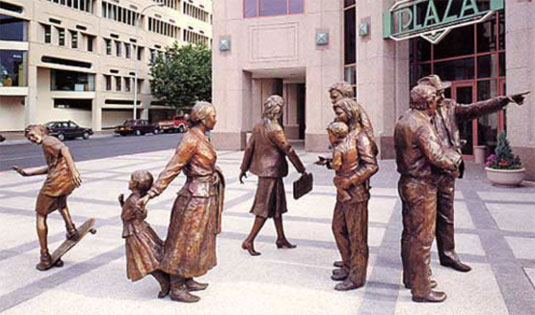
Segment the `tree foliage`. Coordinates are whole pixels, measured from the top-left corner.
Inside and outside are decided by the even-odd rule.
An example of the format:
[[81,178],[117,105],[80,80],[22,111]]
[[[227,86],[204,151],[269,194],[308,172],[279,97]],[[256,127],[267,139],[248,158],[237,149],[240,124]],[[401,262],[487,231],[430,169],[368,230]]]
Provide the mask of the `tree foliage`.
[[166,48],[165,54],[159,54],[151,65],[151,73],[152,79],[150,80],[152,95],[165,105],[177,108],[187,108],[192,106],[197,101],[206,101],[211,102],[211,50],[204,46],[189,45],[181,46],[176,43],[171,47]]

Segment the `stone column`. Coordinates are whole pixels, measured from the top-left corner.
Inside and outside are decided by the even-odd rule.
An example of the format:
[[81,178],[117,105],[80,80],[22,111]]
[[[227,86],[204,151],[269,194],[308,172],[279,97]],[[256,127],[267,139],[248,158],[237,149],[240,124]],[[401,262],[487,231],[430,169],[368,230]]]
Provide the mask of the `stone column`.
[[[326,127],[334,118],[328,91],[329,87],[336,82],[343,80],[343,51],[341,51],[343,44],[343,1],[339,1],[323,0],[320,5],[316,4],[318,10],[310,12],[321,16],[316,19],[316,28],[310,31],[310,45],[306,53],[306,74],[305,119],[306,123],[305,138],[305,151],[322,152],[328,151],[329,143],[326,131]],[[327,32],[329,35],[329,44],[325,46],[316,46],[314,38],[316,32]]]
[[32,65],[30,56],[32,55],[29,52],[28,61],[28,74],[27,78],[28,82],[28,94],[25,98],[25,111],[24,120],[25,126],[32,124],[37,123],[37,119],[38,93],[38,85],[37,83],[38,79],[37,74],[38,76],[37,66]]
[[92,109],[91,118],[92,124],[91,128],[95,131],[102,131],[102,116],[103,114],[102,107],[104,103],[104,99],[103,94],[106,89],[106,81],[103,74],[96,74],[95,98],[92,101]]
[[140,119],[147,119],[148,121],[149,117],[149,110],[148,106],[145,106],[141,108]]
[[102,129],[102,104],[104,103],[104,99],[101,95],[100,93],[97,93],[95,97],[92,101],[92,127],[93,131],[101,131]]
[[531,93],[527,98],[523,106],[511,105],[507,107],[507,125],[508,137],[513,148],[513,153],[519,155],[528,174],[527,179],[535,180],[535,82],[534,78],[535,72],[535,62],[533,55],[535,48],[535,4],[530,1],[514,0],[516,1],[507,1],[505,12],[506,16],[506,70],[507,94],[519,93],[530,89]]
[[284,125],[286,134],[288,138],[294,140],[299,139],[299,124],[297,120],[298,103],[297,94],[297,84],[291,83],[284,83],[284,97],[286,104],[284,111]]
[[252,86],[252,77],[250,73],[240,70],[235,69],[233,70],[221,70],[225,75],[214,75],[213,86],[213,102],[217,112],[218,119],[218,123],[211,135],[212,140],[217,149],[230,150],[239,150],[245,147],[245,130],[251,129],[250,126],[251,107],[249,105],[252,100],[251,94]]
[[383,39],[382,32],[382,25],[383,13],[389,11],[395,0],[362,0],[358,2],[356,23],[358,28],[359,24],[365,22],[369,23],[370,34],[366,36],[357,38],[357,99],[367,112],[372,122],[380,151],[380,158],[385,159],[394,158],[393,131],[396,120],[408,106],[409,75],[408,58],[408,42],[397,42]]
[[251,106],[251,123],[246,130],[247,132],[251,131],[254,125],[261,120],[262,112],[263,108],[262,89],[262,84],[263,80],[259,79],[252,79],[252,92],[251,99],[252,97]]

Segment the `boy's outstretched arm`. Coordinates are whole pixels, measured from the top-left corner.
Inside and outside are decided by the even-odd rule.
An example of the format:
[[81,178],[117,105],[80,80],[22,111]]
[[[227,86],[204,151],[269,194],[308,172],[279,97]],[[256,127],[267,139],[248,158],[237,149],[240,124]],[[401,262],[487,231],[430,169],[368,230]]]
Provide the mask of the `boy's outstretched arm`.
[[12,168],[18,173],[23,176],[31,176],[47,174],[48,172],[48,167],[45,167],[33,170],[34,171],[28,171],[18,166],[13,166]]

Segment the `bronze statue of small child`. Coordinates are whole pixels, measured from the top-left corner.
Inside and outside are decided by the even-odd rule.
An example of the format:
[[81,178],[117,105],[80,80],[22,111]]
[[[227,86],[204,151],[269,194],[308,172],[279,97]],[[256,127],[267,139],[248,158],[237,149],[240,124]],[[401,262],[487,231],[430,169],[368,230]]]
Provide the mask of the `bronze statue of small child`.
[[129,188],[132,192],[129,197],[125,200],[123,194],[119,195],[119,202],[122,208],[121,218],[123,222],[123,231],[122,236],[125,240],[125,247],[127,263],[127,278],[134,282],[144,277],[145,275],[150,274],[157,280],[161,288],[157,298],[162,298],[168,295],[170,287],[170,279],[168,274],[158,269],[163,253],[163,242],[156,233],[145,220],[147,216],[147,209],[137,206],[137,201],[144,196],[151,187],[153,182],[153,177],[149,171],[141,170],[132,173],[129,183]]
[[[336,170],[336,176],[344,176],[344,170],[343,166],[348,150],[347,141],[347,137],[349,133],[349,127],[343,122],[333,122],[328,125],[327,129],[332,149],[332,161],[327,162],[327,167]],[[347,190],[337,186],[337,197],[340,202],[345,202],[351,200],[351,196]]]

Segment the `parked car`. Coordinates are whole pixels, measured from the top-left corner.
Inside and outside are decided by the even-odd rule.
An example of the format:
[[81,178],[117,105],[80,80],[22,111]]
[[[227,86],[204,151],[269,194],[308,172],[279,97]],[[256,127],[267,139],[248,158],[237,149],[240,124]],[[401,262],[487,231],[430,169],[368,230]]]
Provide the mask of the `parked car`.
[[45,125],[49,131],[49,135],[57,137],[58,139],[62,141],[66,139],[71,139],[81,137],[84,139],[89,139],[90,136],[93,135],[93,129],[89,128],[80,127],[79,125],[74,122],[69,120],[70,121],[55,121],[49,122]]
[[114,132],[123,136],[130,135],[128,134],[133,134],[137,136],[149,133],[157,134],[159,131],[158,126],[149,122],[148,120],[142,119],[138,119],[136,120],[127,120],[121,125],[115,128]]
[[1,135],[0,136],[0,143],[4,141],[5,141],[5,137]]
[[182,133],[186,131],[187,129],[187,124],[188,126],[186,119],[182,116],[177,116],[179,115],[175,116],[170,120],[165,120],[158,122],[158,124],[160,131],[165,133],[170,132],[178,132]]

